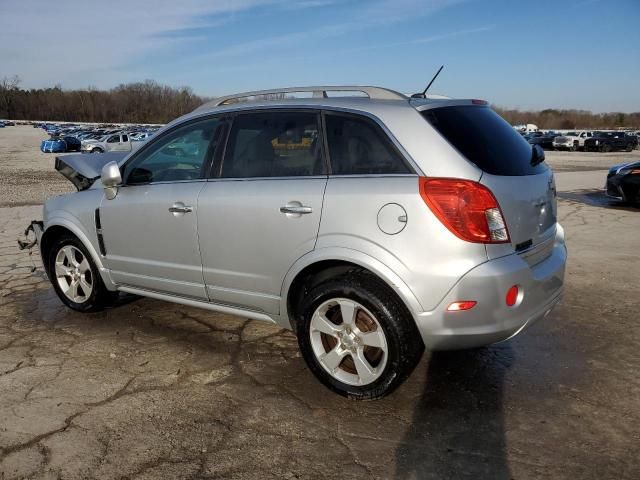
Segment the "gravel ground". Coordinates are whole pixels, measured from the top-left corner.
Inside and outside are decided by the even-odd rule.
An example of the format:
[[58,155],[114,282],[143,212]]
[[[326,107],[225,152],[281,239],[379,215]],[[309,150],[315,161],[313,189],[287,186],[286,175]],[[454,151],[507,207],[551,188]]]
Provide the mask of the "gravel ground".
[[[511,341],[480,350],[426,354],[413,374],[393,395],[376,402],[352,402],[330,393],[307,371],[292,334],[267,324],[148,299],[127,302],[101,313],[82,315],[63,308],[39,268],[31,274],[32,259],[16,249],[15,238],[30,219],[40,217],[40,206],[0,208],[0,479],[315,479],[319,478],[440,479],[639,479],[640,475],[640,340],[637,283],[640,266],[640,211],[606,199],[601,192],[605,171],[595,169],[616,161],[571,153],[577,168],[557,174],[560,219],[566,230],[569,258],[564,301],[545,319]],[[45,173],[51,157],[38,153],[36,137],[25,155]],[[565,154],[549,155],[551,164],[562,167]],[[0,153],[1,165],[16,163]],[[594,164],[589,172],[577,167]]]
[[42,204],[48,198],[55,195],[76,190],[72,184],[54,170],[55,153],[42,153],[39,148],[41,141],[49,137],[43,130],[34,128],[30,126],[15,126],[0,129],[0,189],[2,193],[0,197],[0,207],[6,206],[35,205]]

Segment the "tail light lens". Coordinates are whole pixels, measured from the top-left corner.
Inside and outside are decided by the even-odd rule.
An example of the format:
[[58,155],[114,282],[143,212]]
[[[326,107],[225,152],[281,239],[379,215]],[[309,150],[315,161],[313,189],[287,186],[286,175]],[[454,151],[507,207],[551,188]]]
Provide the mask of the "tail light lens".
[[498,203],[491,191],[486,187],[476,182],[462,179],[444,178],[431,178],[421,177],[419,187],[422,198],[439,220],[456,236],[466,241],[477,243],[508,243],[510,240],[506,224]]

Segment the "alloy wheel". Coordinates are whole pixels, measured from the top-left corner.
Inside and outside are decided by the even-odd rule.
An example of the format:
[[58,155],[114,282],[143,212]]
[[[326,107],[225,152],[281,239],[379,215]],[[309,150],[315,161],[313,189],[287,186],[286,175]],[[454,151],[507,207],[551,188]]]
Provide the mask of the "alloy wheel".
[[89,262],[81,251],[77,248],[71,245],[66,245],[59,250],[56,256],[55,263],[55,274],[58,285],[66,297],[73,302],[78,303],[82,303],[88,300],[93,290],[94,281]]
[[373,314],[357,301],[344,298],[336,298],[324,302],[315,311],[311,320],[309,331],[312,349],[319,363],[332,377],[346,384],[359,386],[368,385],[380,377],[386,365],[388,356],[388,346],[383,329]]

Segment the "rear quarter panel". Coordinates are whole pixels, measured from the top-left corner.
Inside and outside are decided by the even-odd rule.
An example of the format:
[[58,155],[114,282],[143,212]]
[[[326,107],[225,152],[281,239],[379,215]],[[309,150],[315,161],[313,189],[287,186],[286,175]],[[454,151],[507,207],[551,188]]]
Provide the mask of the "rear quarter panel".
[[[431,310],[436,306],[462,275],[487,260],[485,245],[462,241],[452,234],[432,213],[419,194],[417,175],[408,176],[330,177],[327,186],[316,250],[328,249],[337,247],[363,253],[375,259],[392,271],[406,284],[418,301],[422,311]],[[378,215],[381,208],[390,203],[401,205],[406,212],[407,220],[405,227],[401,232],[391,235],[383,232],[378,225]]]

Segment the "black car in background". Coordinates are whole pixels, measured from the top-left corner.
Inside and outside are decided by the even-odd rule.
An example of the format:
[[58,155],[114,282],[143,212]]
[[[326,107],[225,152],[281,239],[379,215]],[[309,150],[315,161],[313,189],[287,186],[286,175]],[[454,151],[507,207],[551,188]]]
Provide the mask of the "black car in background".
[[81,152],[81,142],[79,139],[74,136],[63,136],[62,138],[65,142],[67,146],[67,150],[68,152],[72,151]]
[[584,151],[594,151],[607,152],[624,150],[630,153],[637,145],[637,139],[632,136],[628,135],[624,132],[594,132],[594,136],[584,141]]
[[606,191],[607,195],[620,199],[628,203],[634,203],[640,206],[640,162],[633,162],[627,164],[617,165],[610,168],[607,176],[606,187]]
[[546,150],[553,150],[553,139],[561,134],[554,132],[548,132],[540,135],[540,132],[536,132],[536,135],[531,137],[527,138],[528,143],[532,145],[538,145]]

